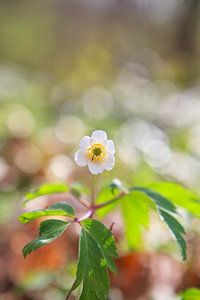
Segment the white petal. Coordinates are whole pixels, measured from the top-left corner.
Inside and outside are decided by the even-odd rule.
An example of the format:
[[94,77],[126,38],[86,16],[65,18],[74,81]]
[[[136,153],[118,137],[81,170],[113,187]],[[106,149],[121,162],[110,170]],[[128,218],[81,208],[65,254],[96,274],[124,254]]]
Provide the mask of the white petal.
[[88,161],[88,165],[89,171],[93,174],[98,175],[96,174],[101,174],[103,172],[104,168],[105,167],[101,164],[94,163],[90,161]]
[[103,164],[104,168],[109,171],[109,170],[113,169],[113,168],[115,164],[115,159],[114,155],[113,155],[109,153],[107,158],[105,160]]
[[79,144],[81,149],[84,150],[90,145],[90,137],[88,136],[84,136],[81,140]]
[[82,166],[86,166],[88,162],[87,158],[85,154],[82,150],[79,150],[75,152],[74,159],[77,165]]
[[110,154],[115,154],[115,149],[114,142],[111,140],[107,140],[106,145],[107,150],[108,148],[108,152],[112,153]]
[[96,140],[94,138],[90,138],[90,145],[94,144],[95,142],[96,144]]
[[90,138],[90,145],[92,145],[96,143],[99,143],[105,147],[106,147],[106,142],[108,141],[104,140],[106,141],[101,141],[101,143],[98,139],[98,141],[93,138]]
[[107,140],[107,135],[105,131],[99,130],[97,130],[93,132],[91,136],[91,138],[95,140],[97,142],[103,142]]

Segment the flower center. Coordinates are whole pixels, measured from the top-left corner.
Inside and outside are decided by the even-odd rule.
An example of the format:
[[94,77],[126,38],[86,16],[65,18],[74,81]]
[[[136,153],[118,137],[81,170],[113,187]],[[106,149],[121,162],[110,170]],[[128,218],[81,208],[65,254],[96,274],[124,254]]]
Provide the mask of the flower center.
[[94,144],[88,147],[87,152],[87,156],[90,160],[94,162],[101,161],[105,158],[107,154],[107,150],[106,149],[102,144],[98,143]]

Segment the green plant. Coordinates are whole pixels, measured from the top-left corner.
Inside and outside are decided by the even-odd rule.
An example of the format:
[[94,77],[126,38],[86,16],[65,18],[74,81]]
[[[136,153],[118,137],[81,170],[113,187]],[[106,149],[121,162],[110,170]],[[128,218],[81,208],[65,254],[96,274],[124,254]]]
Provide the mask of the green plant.
[[81,228],[79,240],[79,250],[77,266],[76,278],[71,288],[67,293],[66,300],[68,299],[73,291],[82,284],[82,289],[80,300],[106,300],[109,292],[109,275],[108,270],[116,272],[115,260],[118,256],[115,240],[111,228],[107,228],[102,222],[96,219],[96,216],[102,217],[119,205],[123,213],[127,241],[131,247],[137,247],[141,242],[143,229],[149,227],[150,211],[154,210],[169,229],[175,239],[181,254],[183,260],[187,258],[184,226],[179,223],[177,207],[183,208],[192,214],[198,217],[200,216],[200,204],[197,195],[183,187],[175,183],[164,182],[152,184],[145,187],[132,187],[128,188],[122,184],[119,180],[115,180],[106,187],[101,188],[100,192],[96,196],[95,187],[95,175],[103,172],[104,169],[109,170],[113,168],[115,163],[114,155],[115,151],[114,143],[108,139],[106,133],[101,131],[95,131],[91,137],[85,137],[81,140],[80,145],[81,149],[76,152],[75,156],[75,160],[78,165],[83,166],[88,165],[90,171],[93,175],[93,183],[91,193],[91,202],[82,199],[86,189],[83,185],[75,185],[69,186],[63,183],[53,184],[44,184],[34,191],[27,194],[25,198],[25,203],[38,197],[45,195],[67,192],[73,194],[74,199],[78,200],[87,210],[81,217],[77,217],[73,207],[67,203],[60,202],[48,207],[43,210],[38,210],[24,213],[18,218],[23,224],[45,216],[61,216],[66,217],[66,221],[55,219],[49,219],[41,222],[39,229],[39,236],[27,244],[22,250],[24,257],[39,248],[53,241],[63,233],[67,228],[75,223],[79,224]]
[[182,293],[181,298],[182,296],[181,300],[199,300],[200,298],[200,290],[195,288],[192,288],[188,289]]

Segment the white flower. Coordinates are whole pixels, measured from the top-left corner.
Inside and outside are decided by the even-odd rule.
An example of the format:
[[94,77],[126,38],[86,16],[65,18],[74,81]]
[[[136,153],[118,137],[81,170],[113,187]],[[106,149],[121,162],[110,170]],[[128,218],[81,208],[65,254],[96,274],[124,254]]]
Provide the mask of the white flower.
[[89,170],[91,173],[96,175],[101,173],[105,170],[111,170],[114,166],[115,162],[115,158],[114,156],[115,152],[115,148],[114,144],[112,140],[108,140],[106,132],[99,130],[97,130],[92,133],[91,137],[87,136],[84,136],[81,140],[79,146],[80,144],[80,148],[75,154],[74,159],[77,165],[82,166],[88,166]]

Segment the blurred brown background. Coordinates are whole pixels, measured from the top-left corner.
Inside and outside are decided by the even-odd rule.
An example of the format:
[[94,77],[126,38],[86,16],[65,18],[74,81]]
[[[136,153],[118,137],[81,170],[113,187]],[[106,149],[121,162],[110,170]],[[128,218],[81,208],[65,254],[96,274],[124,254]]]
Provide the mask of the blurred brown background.
[[[152,0],[25,0],[0,0],[0,7],[0,254],[0,300],[61,300],[73,279],[75,268],[73,260],[76,255],[76,233],[70,232],[57,241],[33,254],[24,261],[21,250],[25,243],[35,236],[38,222],[24,226],[20,225],[17,218],[22,210],[21,199],[27,190],[44,182],[64,181],[69,183],[77,181],[89,182],[86,169],[76,167],[73,160],[74,151],[78,148],[78,143],[83,134],[89,134],[95,129],[104,129],[115,142],[117,150],[117,163],[115,169],[102,176],[102,184],[116,177],[128,184],[146,184],[158,180],[170,180],[179,182],[199,192],[200,173],[200,1],[192,0],[170,0],[166,1]],[[190,286],[200,286],[198,253],[199,247],[199,221],[185,218],[188,230],[189,258],[186,264],[181,263],[170,238],[153,215],[150,231],[145,234],[143,248],[131,253],[121,241],[122,221],[117,214],[110,217],[109,222],[116,219],[116,233],[122,258],[118,261],[119,273],[112,280],[111,300],[129,299],[140,300],[171,300],[178,299],[177,292]],[[44,197],[29,205],[29,209],[43,207],[55,199]]]

